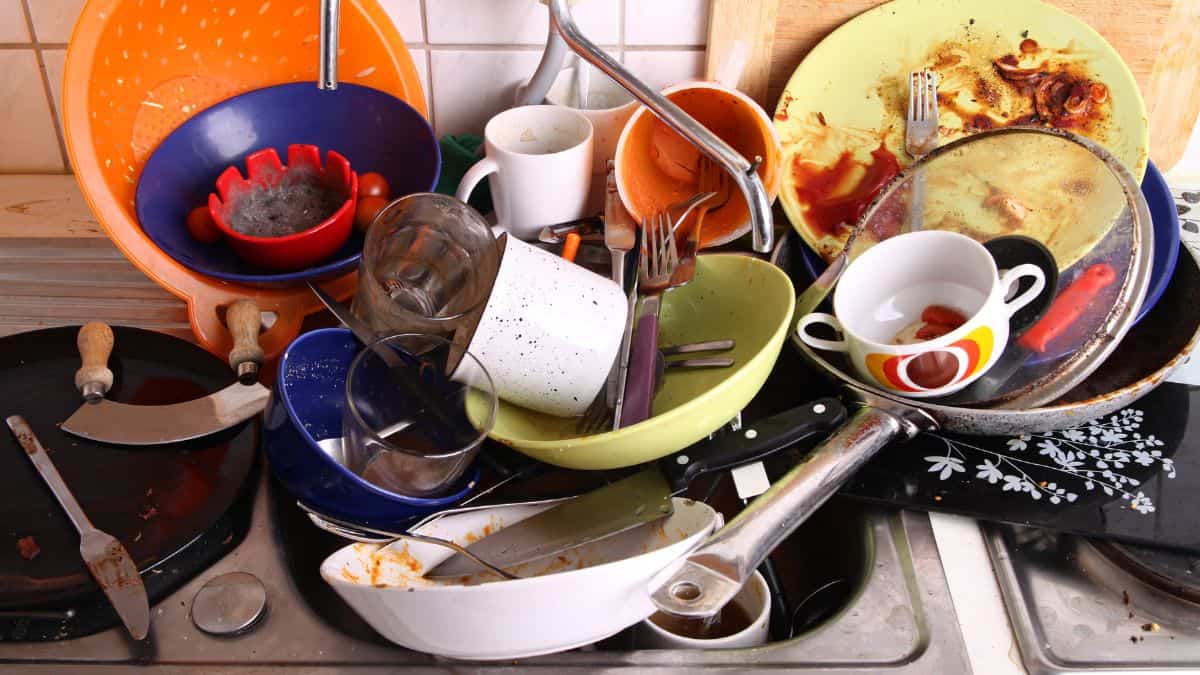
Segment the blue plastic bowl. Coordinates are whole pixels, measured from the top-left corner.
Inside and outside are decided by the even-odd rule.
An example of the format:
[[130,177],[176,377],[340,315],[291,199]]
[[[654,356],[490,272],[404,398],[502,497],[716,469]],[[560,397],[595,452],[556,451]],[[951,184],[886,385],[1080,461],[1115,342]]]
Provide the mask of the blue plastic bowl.
[[341,437],[346,375],[360,347],[348,329],[328,328],[302,334],[287,348],[279,363],[275,388],[267,411],[263,434],[263,443],[271,472],[295,498],[317,511],[348,522],[384,529],[404,527],[413,520],[457,503],[470,494],[478,483],[479,470],[477,465],[468,470],[447,495],[436,498],[415,498],[388,492],[365,481],[332,459],[317,444],[322,440]]
[[333,92],[319,90],[312,81],[268,87],[232,97],[197,114],[173,131],[155,150],[144,166],[136,191],[136,213],[143,230],[167,255],[195,272],[228,281],[273,286],[340,275],[358,265],[364,238],[357,232],[326,261],[305,270],[275,274],[243,262],[223,240],[209,245],[191,238],[186,227],[186,217],[194,208],[206,205],[220,173],[232,164],[244,168],[244,158],[249,153],[271,146],[284,158],[289,144],[309,144],[345,155],[356,173],[378,172],[389,182],[391,199],[413,193],[433,191],[438,181],[441,159],[437,137],[424,117],[407,103],[387,93],[364,86],[343,83]]
[[[1148,162],[1141,189],[1150,211],[1154,233],[1154,248],[1149,289],[1135,320],[1134,326],[1157,304],[1171,280],[1176,264],[1181,240],[1180,223],[1173,196],[1162,174],[1152,162]],[[811,282],[828,266],[824,260],[808,246],[802,246],[800,260]]]

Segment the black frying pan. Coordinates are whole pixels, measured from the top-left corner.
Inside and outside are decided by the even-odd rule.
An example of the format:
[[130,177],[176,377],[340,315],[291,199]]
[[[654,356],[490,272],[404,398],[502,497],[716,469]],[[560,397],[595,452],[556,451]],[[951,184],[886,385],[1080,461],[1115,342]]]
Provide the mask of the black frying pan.
[[[222,433],[185,444],[142,448],[107,446],[65,434],[57,426],[82,404],[72,380],[80,362],[76,346],[77,326],[41,330],[0,338],[0,415],[24,415],[49,451],[63,478],[95,526],[121,540],[143,574],[180,551],[212,527],[243,492],[255,461],[258,431],[257,422],[245,423]],[[98,590],[79,556],[79,537],[10,434],[0,434],[0,580],[0,610],[65,607]],[[115,345],[109,364],[116,378],[108,398],[127,404],[164,404],[182,402],[216,391],[234,382],[234,375],[223,361],[195,345],[171,336],[133,328],[114,327]],[[19,554],[17,540],[32,535],[41,552],[29,561]]]

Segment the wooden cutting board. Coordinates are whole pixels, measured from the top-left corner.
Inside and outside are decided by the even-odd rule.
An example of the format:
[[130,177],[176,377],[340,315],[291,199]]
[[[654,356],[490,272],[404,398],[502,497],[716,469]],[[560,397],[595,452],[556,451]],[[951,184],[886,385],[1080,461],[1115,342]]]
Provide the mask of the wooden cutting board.
[[[1054,4],[1087,22],[1111,43],[1131,69],[1144,96],[1149,117],[1151,159],[1165,172],[1181,158],[1200,111],[1200,88],[1194,85],[1200,78],[1200,34],[1193,28],[1200,23],[1200,0],[1142,0],[1133,4],[1106,0],[1050,0]],[[772,113],[779,96],[796,66],[814,45],[847,20],[882,3],[877,0],[712,0],[708,44],[708,74],[714,73],[731,44],[739,40],[751,46],[740,86]]]

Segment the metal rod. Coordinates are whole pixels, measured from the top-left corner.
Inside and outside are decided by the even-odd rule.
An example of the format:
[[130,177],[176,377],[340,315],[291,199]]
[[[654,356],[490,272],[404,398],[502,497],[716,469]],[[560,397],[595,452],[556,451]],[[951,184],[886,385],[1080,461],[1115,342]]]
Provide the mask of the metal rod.
[[768,253],[773,245],[773,223],[770,203],[764,186],[752,163],[673,103],[635,77],[620,64],[584,37],[571,17],[567,0],[549,0],[551,23],[569,47],[582,58],[609,76],[649,109],[661,120],[695,146],[706,156],[722,166],[734,180],[745,197],[749,208],[754,251]]
[[319,75],[318,88],[325,90],[335,90],[338,85],[337,71],[338,55],[338,43],[340,0],[320,0],[320,48]]

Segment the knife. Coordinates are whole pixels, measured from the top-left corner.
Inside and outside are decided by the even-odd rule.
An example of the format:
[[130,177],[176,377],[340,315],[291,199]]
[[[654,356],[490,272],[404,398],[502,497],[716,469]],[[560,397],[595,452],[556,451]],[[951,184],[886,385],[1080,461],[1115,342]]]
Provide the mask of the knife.
[[637,275],[633,274],[631,280],[625,268],[632,250],[634,261],[632,267],[636,270],[638,253],[635,249],[637,241],[637,228],[620,200],[616,183],[614,163],[610,160],[608,164],[604,220],[604,230],[605,244],[612,256],[612,278],[627,295],[627,314],[620,348],[606,384],[606,394],[613,412],[613,430],[619,429],[628,370],[637,298]]
[[989,370],[975,382],[962,391],[946,399],[946,403],[978,403],[993,397],[1034,354],[1044,353],[1051,342],[1075,322],[1101,290],[1112,284],[1116,277],[1114,269],[1108,263],[1097,263],[1084,270],[1055,299],[1042,317],[1013,343]]
[[257,342],[262,312],[249,300],[241,300],[230,306],[227,312],[227,322],[235,344],[230,353],[230,363],[240,380],[213,394],[187,402],[167,405],[135,405],[116,402],[103,398],[113,384],[113,372],[106,366],[115,341],[110,327],[100,322],[91,322],[81,327],[77,341],[83,366],[76,372],[75,383],[86,402],[60,426],[64,431],[89,440],[117,445],[140,446],[183,442],[225,430],[258,414],[265,408],[271,392],[256,381],[263,353]]
[[[713,472],[759,460],[789,447],[806,436],[835,428],[846,416],[846,409],[837,399],[824,398],[751,424],[738,431],[727,431],[658,460],[641,472],[594,491],[574,498],[480,540],[466,549],[502,569],[551,556],[668,516],[673,512],[671,497],[684,491],[695,478]],[[455,554],[425,574],[428,578],[459,576],[477,572],[483,569],[464,555]]]
[[148,635],[150,617],[148,597],[136,566],[126,549],[114,537],[97,529],[86,516],[27,422],[19,414],[6,418],[7,425],[81,536],[80,553],[91,574],[109,600],[124,625],[134,639],[143,640]]
[[609,160],[607,166],[604,224],[604,242],[611,255],[612,263],[612,278],[618,285],[627,290],[625,264],[627,255],[635,246],[637,229],[632,219],[621,203],[615,177],[614,161]]

